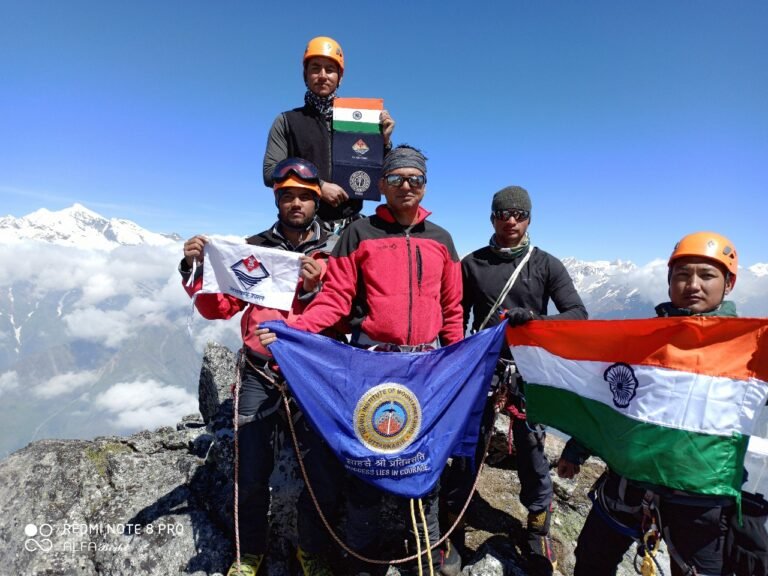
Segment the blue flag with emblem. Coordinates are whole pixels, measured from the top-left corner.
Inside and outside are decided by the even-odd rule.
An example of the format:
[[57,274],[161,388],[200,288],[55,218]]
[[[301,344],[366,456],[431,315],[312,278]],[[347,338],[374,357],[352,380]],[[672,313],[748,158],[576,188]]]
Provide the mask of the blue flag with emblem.
[[278,338],[270,347],[296,401],[315,429],[322,435],[342,464],[349,472],[387,492],[410,498],[422,497],[434,486],[450,456],[474,457],[484,405],[504,338],[505,323],[482,331],[458,343],[433,351],[417,353],[379,352],[358,349],[326,337],[290,328],[281,322],[269,322],[261,325],[274,331]]

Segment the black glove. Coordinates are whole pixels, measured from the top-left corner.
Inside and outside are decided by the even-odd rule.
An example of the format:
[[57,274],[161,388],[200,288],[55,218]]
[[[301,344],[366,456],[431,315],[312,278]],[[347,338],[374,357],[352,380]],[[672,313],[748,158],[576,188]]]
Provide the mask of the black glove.
[[538,315],[531,311],[521,307],[509,309],[506,313],[507,322],[512,326],[519,326],[523,325],[531,320],[538,319]]

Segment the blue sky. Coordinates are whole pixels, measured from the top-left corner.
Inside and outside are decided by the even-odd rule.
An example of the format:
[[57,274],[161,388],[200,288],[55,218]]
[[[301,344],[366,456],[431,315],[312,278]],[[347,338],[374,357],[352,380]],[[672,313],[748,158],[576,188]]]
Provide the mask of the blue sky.
[[274,218],[272,195],[261,182],[261,163],[268,129],[277,113],[302,104],[301,54],[309,37],[328,34],[341,42],[348,63],[340,95],[383,98],[397,123],[393,140],[421,146],[430,158],[426,205],[434,220],[452,232],[460,254],[485,244],[491,231],[488,215],[492,193],[509,183],[528,187],[534,204],[531,232],[534,243],[560,257],[632,260],[640,264],[668,255],[676,239],[693,230],[712,229],[732,237],[745,265],[768,261],[765,216],[768,206],[768,4],[762,1],[530,2],[337,2],[60,1],[0,2],[0,215],[22,215],[41,207],[58,210],[77,201],[105,215],[131,219],[156,232],[249,234],[264,229]]

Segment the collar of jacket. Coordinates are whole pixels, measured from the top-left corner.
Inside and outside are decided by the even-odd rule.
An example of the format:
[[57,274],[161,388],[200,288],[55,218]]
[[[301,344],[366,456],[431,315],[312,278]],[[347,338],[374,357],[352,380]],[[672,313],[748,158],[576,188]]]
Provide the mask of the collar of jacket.
[[657,305],[655,309],[657,316],[662,317],[693,316],[707,316],[730,317],[737,317],[735,302],[724,300],[717,308],[711,311],[699,314],[694,314],[688,309],[674,307],[671,302],[665,302]]
[[308,244],[316,243],[320,242],[323,234],[322,228],[316,219],[310,224],[311,234],[307,239],[296,246],[293,246],[285,236],[282,231],[282,226],[280,222],[276,221],[272,229],[272,233],[274,237],[280,239],[283,244],[294,249],[294,250],[298,251],[299,248]]
[[[386,222],[391,223],[398,223],[387,204],[382,204],[376,207],[376,215]],[[431,215],[431,212],[426,210],[422,206],[418,206],[417,219],[414,223],[415,225],[421,223]]]
[[271,228],[251,237],[245,239],[248,244],[260,244],[257,238],[261,237],[266,239],[272,247],[278,247],[282,246],[293,251],[298,251],[299,248],[308,244],[321,244],[329,239],[330,234],[322,229],[316,219],[312,224],[312,235],[298,246],[293,247],[281,232],[280,222],[276,221]]

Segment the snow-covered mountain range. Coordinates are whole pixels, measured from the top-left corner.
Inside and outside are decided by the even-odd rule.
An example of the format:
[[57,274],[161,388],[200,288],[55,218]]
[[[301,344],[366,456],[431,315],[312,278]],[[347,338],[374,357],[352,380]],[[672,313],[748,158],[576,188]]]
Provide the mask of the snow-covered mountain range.
[[[592,318],[639,318],[653,315],[653,307],[660,302],[667,300],[667,259],[656,259],[642,266],[626,261],[580,261],[574,258],[564,258],[563,262],[568,270]],[[768,303],[764,298],[768,285],[768,264],[760,263],[744,268],[740,268],[735,289],[728,298],[737,304],[737,308],[742,316],[768,316]]]
[[[151,232],[127,220],[106,218],[78,204],[57,212],[42,209],[23,217],[0,217],[0,441],[0,458],[34,439],[49,437],[84,437],[174,424],[182,415],[197,410],[196,392],[201,353],[207,340],[215,340],[235,348],[239,343],[239,320],[208,322],[195,315],[175,269],[182,254],[179,236]],[[654,304],[666,298],[666,261],[661,259],[640,266],[629,262],[586,262],[567,257],[564,261],[593,319],[652,316]],[[768,264],[756,264],[740,271],[734,298],[742,315],[767,316]]]
[[109,220],[79,204],[74,205],[60,211],[50,211],[44,208],[19,218],[8,216],[0,218],[0,243],[10,244],[30,240],[38,240],[61,246],[106,250],[111,250],[120,246],[148,245],[153,246],[167,246],[181,239],[175,235],[159,234],[145,230],[132,221],[113,218]]

